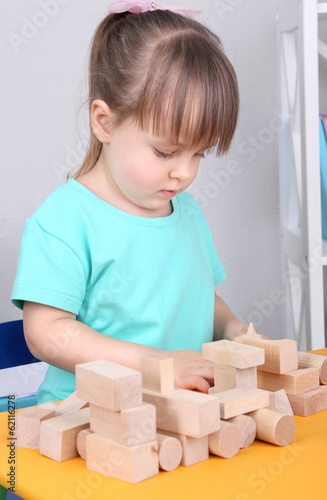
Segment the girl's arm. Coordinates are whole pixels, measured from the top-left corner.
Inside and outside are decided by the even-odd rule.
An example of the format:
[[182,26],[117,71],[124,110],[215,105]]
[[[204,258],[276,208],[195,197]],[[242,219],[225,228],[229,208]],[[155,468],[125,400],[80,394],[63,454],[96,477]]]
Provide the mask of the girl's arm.
[[221,298],[216,295],[215,297],[214,320],[214,340],[219,340],[223,339],[232,340],[237,336],[241,335],[246,334],[248,327],[234,315],[230,309],[227,305]]
[[187,389],[197,389],[203,392],[207,392],[209,387],[207,380],[213,380],[213,368],[211,363],[202,359],[202,354],[198,352],[189,350],[179,351],[160,351],[148,346],[112,338],[97,332],[86,325],[76,320],[76,316],[72,313],[38,303],[24,302],[24,331],[27,344],[33,355],[39,359],[64,370],[74,373],[76,364],[97,360],[104,359],[138,370],[139,366],[139,358],[141,354],[155,352],[174,357],[175,386]]

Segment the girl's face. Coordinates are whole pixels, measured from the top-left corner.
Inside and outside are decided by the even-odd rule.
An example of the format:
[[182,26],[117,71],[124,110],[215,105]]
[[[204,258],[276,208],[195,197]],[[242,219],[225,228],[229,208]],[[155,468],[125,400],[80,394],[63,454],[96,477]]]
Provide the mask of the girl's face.
[[115,199],[114,205],[131,214],[147,217],[163,217],[171,214],[171,206],[170,201],[173,197],[186,189],[193,181],[197,174],[200,160],[204,152],[204,148],[186,146],[181,142],[177,144],[172,144],[166,138],[154,136],[152,133],[143,131],[135,122],[127,121],[111,130],[109,144],[105,144],[103,149],[104,159],[102,165],[109,188]]

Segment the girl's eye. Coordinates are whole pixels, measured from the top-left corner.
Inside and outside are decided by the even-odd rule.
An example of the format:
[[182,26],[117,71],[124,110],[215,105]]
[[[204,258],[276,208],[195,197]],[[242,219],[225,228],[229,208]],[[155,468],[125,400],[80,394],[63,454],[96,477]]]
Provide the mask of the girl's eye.
[[206,157],[205,153],[200,154],[202,153],[196,153],[196,156],[199,156],[201,159],[205,159]]
[[156,149],[154,149],[154,151],[155,155],[161,158],[168,159],[174,158],[173,157],[173,153],[165,153],[160,151]]

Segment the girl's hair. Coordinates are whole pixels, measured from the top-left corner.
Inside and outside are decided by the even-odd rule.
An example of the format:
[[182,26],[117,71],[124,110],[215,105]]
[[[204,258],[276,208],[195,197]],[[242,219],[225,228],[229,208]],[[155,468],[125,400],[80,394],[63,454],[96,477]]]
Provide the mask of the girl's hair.
[[[94,35],[91,51],[89,70],[89,107],[95,99],[102,99],[114,113],[116,127],[128,119],[133,119],[144,130],[151,131],[156,135],[165,134],[176,145],[182,132],[184,142],[190,145],[200,145],[206,149],[216,147],[217,156],[228,150],[235,130],[238,116],[239,100],[237,80],[233,67],[223,51],[219,38],[207,28],[195,21],[169,11],[155,10],[139,14],[124,13],[108,15],[100,24]],[[102,145],[91,128],[89,148],[82,166],[74,175],[75,179],[92,169],[100,156]]]

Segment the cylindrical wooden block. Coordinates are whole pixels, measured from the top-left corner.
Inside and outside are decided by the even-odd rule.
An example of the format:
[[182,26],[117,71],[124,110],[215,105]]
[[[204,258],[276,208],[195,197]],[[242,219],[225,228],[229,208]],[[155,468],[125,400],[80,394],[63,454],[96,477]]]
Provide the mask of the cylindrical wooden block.
[[175,438],[170,436],[157,433],[157,439],[159,447],[159,451],[158,455],[159,461],[159,469],[166,471],[171,471],[177,468],[181,462],[182,458],[182,445],[179,440]]
[[225,458],[230,458],[235,456],[238,452],[241,446],[242,437],[241,436],[241,432],[239,428],[236,424],[227,422],[225,421],[221,421],[221,425],[219,430],[209,435],[209,453]]
[[316,354],[303,352],[298,352],[298,358],[299,368],[303,368],[312,367],[318,368],[320,373],[319,374],[321,384],[327,384],[327,356],[324,356]]
[[92,433],[92,432],[89,427],[88,429],[84,429],[77,434],[76,439],[76,448],[78,453],[83,460],[86,460],[86,437],[87,435]]
[[286,446],[291,442],[295,434],[295,422],[292,416],[283,414],[266,408],[264,408],[248,413],[248,416],[252,417],[256,424],[256,438],[261,440],[281,446]]
[[256,436],[256,425],[254,419],[249,416],[245,415],[241,415],[233,417],[227,420],[228,423],[232,423],[236,424],[239,428],[241,432],[241,448],[246,448],[250,446],[253,442]]

